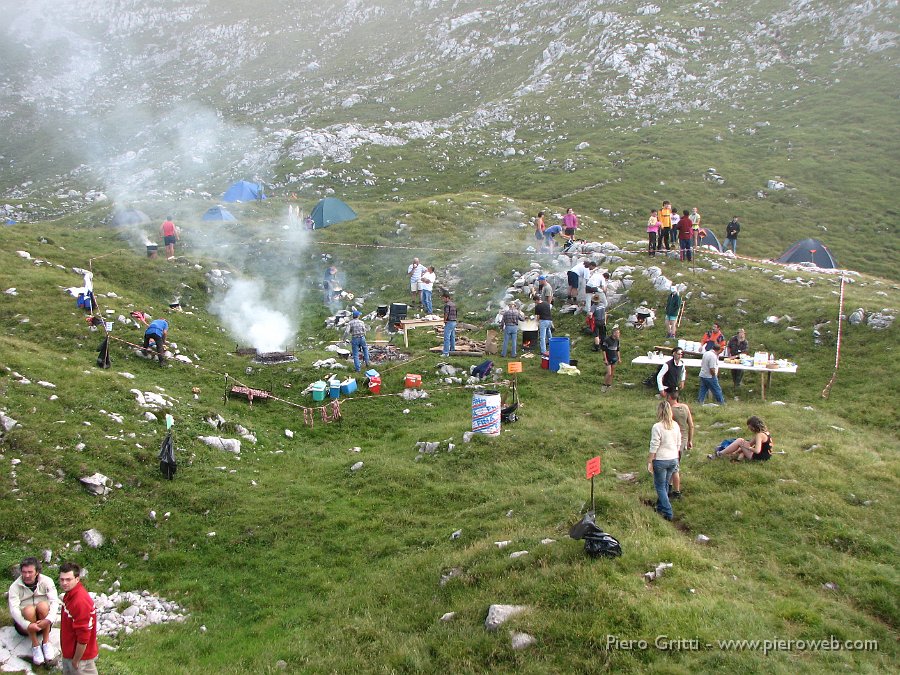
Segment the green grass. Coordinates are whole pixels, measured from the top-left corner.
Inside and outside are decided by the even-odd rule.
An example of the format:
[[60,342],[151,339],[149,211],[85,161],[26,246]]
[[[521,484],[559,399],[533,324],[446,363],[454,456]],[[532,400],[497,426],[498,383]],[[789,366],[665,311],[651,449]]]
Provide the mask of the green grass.
[[[398,393],[404,372],[422,372],[431,398],[407,403],[394,396],[348,401],[342,422],[307,428],[295,409],[277,404],[222,403],[223,372],[301,403],[300,389],[321,374],[310,367],[335,334],[320,328],[326,313],[312,293],[299,310],[298,364],[244,372],[247,362],[229,354],[235,342],[207,312],[206,262],[196,250],[173,266],[125,251],[115,234],[76,218],[4,230],[0,285],[19,289],[0,304],[3,408],[23,425],[3,438],[4,472],[0,484],[0,561],[6,565],[46,547],[59,553],[91,526],[103,531],[108,544],[73,557],[90,570],[87,586],[99,592],[120,577],[123,589],[147,589],[183,604],[192,615],[186,624],[156,627],[117,639],[118,652],[101,652],[101,668],[112,673],[152,672],[163,658],[173,672],[271,672],[280,658],[297,672],[544,672],[649,671],[894,672],[897,662],[897,441],[896,326],[885,332],[845,325],[841,369],[829,399],[820,396],[833,368],[837,310],[836,279],[816,276],[812,288],[791,286],[736,263],[734,272],[664,263],[666,274],[690,285],[683,335],[696,337],[715,318],[728,330],[745,324],[751,343],[799,362],[798,376],[775,375],[767,405],[748,375],[741,401],[697,410],[695,449],[683,464],[685,499],[675,503],[676,526],[661,521],[644,502],[654,495],[644,464],[656,402],[640,382],[648,373],[629,361],[660,341],[662,330],[626,331],[617,388],[601,396],[601,367],[574,317],[559,318],[559,334],[570,333],[583,375],[569,379],[540,370],[532,358],[519,378],[523,418],[497,438],[460,443],[469,422],[470,392],[437,384],[433,354],[385,373],[385,393]],[[404,297],[405,266],[414,253],[438,266],[439,278],[459,277],[455,292],[465,320],[483,326],[514,269],[526,269],[531,256],[479,254],[499,241],[502,252],[522,250],[531,232],[504,224],[516,208],[529,213],[536,204],[476,192],[388,204],[367,202],[358,221],[318,232],[306,258],[294,260],[298,276],[319,279],[318,252],[330,251],[354,290],[368,292],[366,307]],[[203,368],[160,368],[115,345],[111,371],[94,368],[98,340],[60,289],[80,282],[71,272],[22,260],[16,250],[69,267],[93,262],[98,292],[115,291],[119,298],[100,298],[116,315],[138,308],[162,314],[175,288],[183,288],[186,313],[171,315],[171,338]],[[599,522],[623,543],[623,558],[593,561],[565,534],[589,501],[583,462],[599,453],[605,467],[596,484]],[[704,455],[753,413],[766,419],[783,454],[761,466],[706,462]],[[178,400],[174,413],[180,470],[174,482],[162,481],[155,460],[164,429],[143,421],[129,389],[157,386]],[[833,635],[840,640],[878,640],[878,651],[734,651],[715,647],[717,639],[823,639]],[[258,446],[245,445],[240,459],[202,446],[194,437],[212,432],[203,419],[216,412],[258,434]],[[898,306],[897,287],[864,275],[847,287],[846,309]],[[255,242],[276,236],[281,204],[248,205],[244,232]],[[533,609],[492,635],[482,627],[488,605],[498,603],[529,604]],[[76,478],[98,470],[124,485],[104,500],[86,495]],[[638,273],[627,303],[615,319],[645,299],[660,312],[664,298]],[[657,634],[714,644],[696,651],[662,651],[651,647]],[[415,442],[452,438],[457,448],[416,461]],[[509,647],[509,628],[534,634],[537,645],[518,654]],[[278,260],[285,252],[255,243],[250,268],[266,271],[257,261]],[[417,357],[438,342],[425,331],[412,332],[410,350]],[[648,650],[606,649],[609,636],[652,643]],[[641,576],[661,560],[675,564],[669,574],[649,586]],[[57,384],[56,391],[17,383],[10,371]],[[799,333],[761,322],[772,314],[789,314]],[[173,514],[157,527],[146,517],[149,509]],[[813,343],[812,326],[827,319],[821,346]],[[442,587],[439,576],[454,566],[463,573]],[[335,246],[349,241],[400,248],[376,249]],[[117,327],[114,334],[136,342],[139,330]],[[19,457],[15,493],[7,461]],[[123,426],[97,412],[101,409],[125,415]],[[619,481],[615,473],[636,472],[636,483]],[[708,547],[693,543],[698,532],[712,537]],[[696,395],[696,372],[688,382],[688,402]],[[348,467],[360,458],[366,466],[354,475]],[[449,624],[437,619],[450,610],[458,614]],[[394,235],[397,219],[410,226]]]

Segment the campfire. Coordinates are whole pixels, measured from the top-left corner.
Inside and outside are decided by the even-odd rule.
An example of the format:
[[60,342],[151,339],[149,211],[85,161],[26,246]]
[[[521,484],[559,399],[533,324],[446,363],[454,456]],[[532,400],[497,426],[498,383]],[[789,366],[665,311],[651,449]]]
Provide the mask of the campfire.
[[293,353],[294,352],[256,352],[252,362],[263,365],[272,365],[293,362],[297,360]]
[[368,345],[370,361],[376,363],[382,363],[388,361],[399,361],[406,360],[408,356],[392,345]]

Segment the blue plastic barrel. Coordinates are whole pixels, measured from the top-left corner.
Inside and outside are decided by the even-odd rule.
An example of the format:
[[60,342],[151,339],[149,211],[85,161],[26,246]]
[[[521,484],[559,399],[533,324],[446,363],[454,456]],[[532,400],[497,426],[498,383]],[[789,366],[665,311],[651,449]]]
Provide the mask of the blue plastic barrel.
[[570,359],[570,341],[568,337],[551,337],[549,341],[549,369],[554,372],[557,372],[561,363],[568,364]]

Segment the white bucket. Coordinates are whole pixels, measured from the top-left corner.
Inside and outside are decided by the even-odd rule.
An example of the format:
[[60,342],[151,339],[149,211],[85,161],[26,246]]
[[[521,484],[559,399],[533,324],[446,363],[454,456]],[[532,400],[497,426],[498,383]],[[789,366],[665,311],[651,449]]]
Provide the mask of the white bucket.
[[495,391],[474,392],[472,402],[472,432],[495,436],[500,435],[501,425],[501,395]]

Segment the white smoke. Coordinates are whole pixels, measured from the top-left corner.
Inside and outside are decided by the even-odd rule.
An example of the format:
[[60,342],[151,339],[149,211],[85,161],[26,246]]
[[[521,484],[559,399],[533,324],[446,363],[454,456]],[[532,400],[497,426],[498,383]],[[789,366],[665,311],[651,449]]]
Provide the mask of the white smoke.
[[283,351],[295,340],[296,324],[292,314],[287,313],[289,309],[297,309],[299,302],[299,283],[293,281],[273,292],[264,281],[257,279],[241,279],[232,283],[224,296],[215,301],[211,307],[212,311],[219,316],[226,329],[243,345],[249,345],[261,352]]

